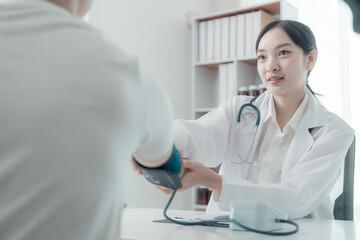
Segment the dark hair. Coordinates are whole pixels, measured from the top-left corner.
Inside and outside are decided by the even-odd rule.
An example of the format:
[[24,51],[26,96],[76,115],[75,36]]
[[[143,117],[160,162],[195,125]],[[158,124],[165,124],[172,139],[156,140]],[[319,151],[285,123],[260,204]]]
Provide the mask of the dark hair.
[[[316,40],[314,35],[310,28],[306,25],[297,21],[289,20],[278,20],[270,23],[265,26],[260,33],[256,41],[256,51],[257,53],[259,43],[263,36],[270,30],[277,27],[285,31],[294,43],[303,49],[304,54],[309,54],[311,50],[315,50],[317,52]],[[308,84],[308,78],[306,84],[307,87],[313,95],[321,95],[314,92],[313,91]],[[306,77],[309,77],[311,70],[309,70]]]

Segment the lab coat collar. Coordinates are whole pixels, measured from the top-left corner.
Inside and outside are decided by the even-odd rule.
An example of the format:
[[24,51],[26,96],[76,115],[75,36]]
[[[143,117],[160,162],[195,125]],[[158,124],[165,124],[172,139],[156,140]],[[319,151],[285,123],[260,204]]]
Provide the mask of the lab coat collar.
[[282,179],[286,177],[287,173],[293,168],[303,154],[307,152],[313,145],[314,141],[311,131],[312,129],[317,128],[323,127],[328,121],[326,117],[325,111],[323,107],[319,101],[314,97],[307,88],[307,93],[309,97],[307,106],[303,116],[298,125],[294,136],[290,146],[288,152],[285,157],[284,162],[282,173]]
[[[258,97],[255,101],[254,104],[258,107],[260,112],[262,116],[267,116],[268,114],[268,102],[271,96],[272,96],[270,92],[268,91],[266,91]],[[261,119],[261,123],[262,122],[264,121],[266,117],[263,119]]]
[[325,109],[319,101],[318,99],[313,96],[311,92],[307,89],[307,93],[309,96],[308,104],[307,109],[305,112],[303,119],[306,119],[305,123],[306,123],[308,129],[316,128],[317,127],[321,127],[328,123],[328,119],[325,113]]
[[308,103],[309,95],[309,94],[311,94],[306,91],[305,95],[302,101],[297,110],[290,120],[288,124],[290,125],[293,130],[296,130],[297,126],[298,126],[305,111]]

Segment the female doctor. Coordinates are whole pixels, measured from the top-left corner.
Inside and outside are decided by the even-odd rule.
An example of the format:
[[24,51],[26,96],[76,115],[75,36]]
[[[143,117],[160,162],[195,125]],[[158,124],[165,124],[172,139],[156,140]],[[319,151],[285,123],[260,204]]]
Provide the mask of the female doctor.
[[[183,190],[199,185],[212,189],[213,193],[207,211],[228,210],[230,201],[249,201],[269,204],[287,213],[289,218],[313,217],[311,218],[333,218],[329,194],[339,176],[346,153],[354,137],[354,131],[341,118],[325,109],[316,98],[308,85],[308,77],[316,61],[317,51],[315,38],[309,27],[299,22],[286,20],[280,20],[268,24],[259,35],[256,43],[257,63],[258,72],[267,91],[255,100],[248,96],[238,96],[226,101],[219,107],[195,121],[183,120],[176,120],[174,128],[175,144],[184,160],[185,174],[182,178]],[[206,167],[217,167],[221,163],[219,175]]]

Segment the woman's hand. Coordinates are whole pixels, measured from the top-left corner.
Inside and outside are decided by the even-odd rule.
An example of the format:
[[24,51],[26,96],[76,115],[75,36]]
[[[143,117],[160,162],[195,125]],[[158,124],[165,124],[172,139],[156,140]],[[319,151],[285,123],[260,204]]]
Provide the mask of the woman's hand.
[[205,179],[207,178],[208,170],[210,170],[201,163],[196,161],[187,160],[183,160],[183,165],[185,169],[185,171],[184,175],[181,180],[182,180],[183,187],[178,191],[184,191],[192,187],[201,185],[204,186]]
[[183,160],[183,165],[185,169],[185,171],[184,175],[181,180],[182,180],[183,187],[177,191],[184,191],[192,187],[197,186],[203,186],[211,189],[217,193],[218,194],[222,193],[221,192],[222,186],[222,180],[221,176],[217,174],[217,173],[206,167],[201,163],[196,161],[187,160]]
[[[182,169],[179,175],[181,179],[183,187],[177,190],[181,192],[195,186],[203,186],[213,190],[220,196],[222,185],[222,177],[210,169],[206,167],[200,162],[182,159]],[[131,158],[130,163],[135,172],[139,175],[143,175],[140,170],[135,163],[135,159]],[[166,194],[170,194],[174,191],[171,189],[156,185],[154,185],[158,190]]]

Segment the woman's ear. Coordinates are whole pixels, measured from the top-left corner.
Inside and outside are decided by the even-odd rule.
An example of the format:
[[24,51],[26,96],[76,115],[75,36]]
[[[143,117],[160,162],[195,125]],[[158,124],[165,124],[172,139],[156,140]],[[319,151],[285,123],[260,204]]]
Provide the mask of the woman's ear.
[[313,66],[314,67],[316,60],[317,54],[315,50],[313,50],[315,49],[311,50],[309,54],[307,55],[307,59],[306,70],[312,70]]

